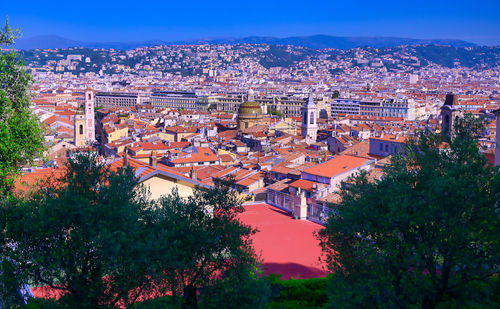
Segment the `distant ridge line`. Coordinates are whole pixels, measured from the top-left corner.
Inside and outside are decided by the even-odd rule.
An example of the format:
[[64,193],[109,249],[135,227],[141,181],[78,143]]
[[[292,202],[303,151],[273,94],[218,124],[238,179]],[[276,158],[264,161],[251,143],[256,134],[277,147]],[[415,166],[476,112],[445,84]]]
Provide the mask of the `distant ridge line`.
[[473,43],[461,40],[445,39],[418,39],[394,37],[345,37],[325,35],[298,36],[282,38],[259,36],[252,36],[241,38],[212,38],[174,41],[170,42],[167,41],[155,40],[140,42],[87,42],[68,39],[57,35],[43,35],[18,40],[13,48],[25,50],[36,49],[49,49],[78,47],[126,50],[140,47],[160,45],[175,45],[224,44],[260,44],[301,46],[314,49],[330,48],[343,49],[349,49],[359,47],[372,47],[376,48],[406,45],[443,45],[455,47],[473,47],[478,45]]

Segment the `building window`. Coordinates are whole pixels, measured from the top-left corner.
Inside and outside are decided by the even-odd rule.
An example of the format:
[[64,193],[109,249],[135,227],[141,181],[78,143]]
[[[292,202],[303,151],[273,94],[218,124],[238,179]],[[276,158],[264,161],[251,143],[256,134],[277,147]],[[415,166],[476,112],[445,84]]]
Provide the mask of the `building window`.
[[79,134],[82,135],[83,133],[83,126],[81,123],[79,126]]

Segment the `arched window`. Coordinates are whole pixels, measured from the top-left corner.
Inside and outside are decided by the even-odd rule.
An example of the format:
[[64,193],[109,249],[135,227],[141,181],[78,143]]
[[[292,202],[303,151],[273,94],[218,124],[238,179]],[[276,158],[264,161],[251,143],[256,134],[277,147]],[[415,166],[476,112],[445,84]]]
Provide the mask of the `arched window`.
[[83,133],[83,126],[81,123],[79,126],[79,134],[82,135]]
[[310,123],[313,124],[315,123],[315,118],[314,120],[315,116],[314,118],[314,112],[310,112]]

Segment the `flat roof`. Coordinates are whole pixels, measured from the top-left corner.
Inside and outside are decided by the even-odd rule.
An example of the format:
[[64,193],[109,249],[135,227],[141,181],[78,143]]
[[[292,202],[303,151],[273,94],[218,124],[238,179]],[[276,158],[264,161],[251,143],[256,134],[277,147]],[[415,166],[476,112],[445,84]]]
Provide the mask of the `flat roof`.
[[[263,259],[263,265],[264,275],[275,274],[281,274],[283,279],[288,279],[292,278],[301,279],[323,277],[329,274],[322,268],[324,264],[319,262],[319,258],[322,253],[318,241],[313,234],[320,230],[322,226],[313,222],[305,220],[296,220],[291,217],[289,213],[267,204],[257,204],[245,206],[245,211],[237,216],[244,223],[260,230],[252,236],[253,245],[256,253],[260,255]],[[63,294],[62,290],[54,289],[48,286],[32,287],[35,297],[40,298],[60,298]],[[144,295],[139,299],[146,299],[155,298],[155,295]]]
[[258,229],[258,232],[252,236],[253,245],[257,254],[260,254],[263,259],[263,269],[265,275],[272,274],[281,274],[283,279],[288,279],[293,278],[302,279],[319,277],[323,277],[328,274],[323,268],[324,264],[319,262],[319,258],[322,253],[319,242],[313,234],[322,229],[322,225],[310,221],[293,219],[289,213],[273,206],[264,203],[245,206],[245,211],[237,217],[244,223]]

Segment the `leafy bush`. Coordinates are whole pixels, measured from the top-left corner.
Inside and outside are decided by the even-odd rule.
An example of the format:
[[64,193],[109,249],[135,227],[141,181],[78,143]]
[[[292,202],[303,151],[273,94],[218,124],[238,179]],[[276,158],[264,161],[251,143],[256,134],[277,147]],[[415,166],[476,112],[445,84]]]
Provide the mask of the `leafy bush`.
[[26,306],[24,306],[24,308],[29,309],[57,309],[62,308],[64,307],[60,305],[53,299],[32,298],[30,298]]
[[272,302],[269,304],[269,308],[319,308],[325,306],[329,300],[326,292],[326,287],[328,283],[329,276],[321,278],[301,279],[280,280],[280,276],[275,275],[271,275],[267,278],[271,283],[272,294],[271,298]]
[[165,296],[163,297],[159,297],[154,299],[148,300],[134,304],[133,308],[136,309],[152,309],[175,308],[177,307],[173,304],[172,299],[170,296]]

